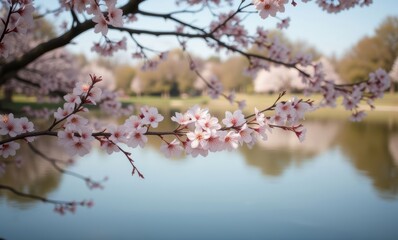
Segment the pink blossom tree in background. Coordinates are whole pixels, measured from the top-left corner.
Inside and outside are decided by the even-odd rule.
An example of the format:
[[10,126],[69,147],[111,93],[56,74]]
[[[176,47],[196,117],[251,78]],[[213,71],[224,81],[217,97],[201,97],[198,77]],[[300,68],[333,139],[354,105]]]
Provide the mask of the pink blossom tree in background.
[[[205,156],[212,152],[232,150],[244,145],[252,146],[258,141],[265,141],[274,128],[282,129],[296,135],[299,141],[304,141],[306,129],[302,121],[308,111],[327,106],[336,106],[336,99],[341,98],[345,109],[352,112],[351,120],[359,121],[367,114],[358,107],[363,102],[372,107],[375,98],[381,98],[390,85],[389,75],[381,69],[369,74],[369,78],[354,84],[341,84],[327,74],[322,63],[313,61],[311,55],[304,52],[294,53],[276,38],[272,38],[266,29],[258,27],[255,33],[250,34],[245,27],[245,16],[252,14],[258,15],[258,26],[266,19],[273,17],[279,19],[278,28],[288,28],[290,18],[281,19],[277,17],[289,3],[299,8],[301,4],[316,4],[327,13],[337,13],[356,7],[368,6],[372,0],[320,0],[314,1],[264,0],[242,1],[198,0],[176,0],[176,11],[161,14],[155,9],[145,10],[145,0],[118,1],[114,0],[59,0],[59,7],[55,9],[43,9],[31,0],[1,0],[0,45],[0,87],[5,95],[11,91],[45,100],[62,101],[62,106],[54,111],[25,108],[23,113],[8,109],[5,103],[1,104],[3,114],[0,120],[0,155],[5,159],[18,155],[18,149],[24,144],[30,145],[33,154],[40,154],[49,161],[56,162],[34,147],[34,142],[44,136],[53,137],[65,150],[69,156],[86,156],[95,145],[110,154],[121,151],[132,165],[132,174],[144,178],[128,148],[144,147],[151,138],[160,138],[163,142],[160,148],[167,158],[180,155]],[[171,119],[177,126],[173,129],[158,132],[157,128],[164,118],[156,107],[146,106],[135,110],[130,106],[124,108],[118,100],[120,93],[113,92],[114,87],[109,85],[107,72],[91,64],[82,71],[62,48],[76,41],[86,41],[78,37],[87,30],[97,33],[97,39],[92,46],[92,51],[104,56],[111,56],[119,51],[126,51],[143,62],[142,69],[148,71],[156,71],[156,66],[167,58],[167,51],[157,49],[138,40],[137,35],[147,35],[159,38],[173,36],[180,45],[193,73],[203,82],[202,86],[212,98],[223,97],[238,107],[234,112],[226,111],[223,120],[213,116],[207,108],[196,105],[183,112],[175,112]],[[289,74],[300,80],[300,86],[307,94],[318,93],[324,96],[320,102],[296,98],[283,100],[284,92],[280,93],[271,106],[258,106],[243,113],[245,101],[236,99],[234,92],[226,92],[217,77],[203,73],[202,65],[187,52],[187,43],[198,39],[206,43],[211,49],[245,57],[249,66],[245,72],[253,77],[260,70],[267,70],[280,66],[289,69]],[[52,14],[69,17],[63,25],[63,32],[46,38],[34,39],[34,32],[40,19]],[[10,186],[0,185],[0,189],[8,190],[17,194],[54,204],[58,212],[73,211],[78,205],[91,207],[92,201],[58,201],[19,192]],[[86,114],[94,106],[99,106],[102,112],[115,116],[125,116],[124,122],[118,125],[88,118]],[[133,27],[141,18],[150,18],[154,21],[165,21],[175,24],[173,29],[156,30]],[[187,15],[209,14],[213,16],[206,26],[192,23]],[[79,174],[70,172],[59,167],[60,171],[83,179],[90,188],[102,187],[101,181],[94,181]],[[39,128],[27,116],[33,116],[48,119],[47,127]],[[137,79],[132,86],[140,95],[140,84]],[[260,49],[265,54],[253,53],[252,48]],[[6,164],[0,163],[0,171],[6,171]]]

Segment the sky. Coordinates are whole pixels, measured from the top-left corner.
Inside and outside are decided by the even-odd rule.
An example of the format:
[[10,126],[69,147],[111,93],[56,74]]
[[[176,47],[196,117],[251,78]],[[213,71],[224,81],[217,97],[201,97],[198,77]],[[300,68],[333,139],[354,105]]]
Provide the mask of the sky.
[[[398,16],[398,1],[392,0],[374,0],[374,3],[366,7],[357,7],[353,9],[335,14],[329,14],[323,11],[312,1],[305,3],[297,0],[298,4],[295,8],[291,4],[287,4],[286,11],[277,15],[280,18],[291,17],[290,27],[283,32],[292,40],[300,40],[305,41],[314,46],[324,54],[328,56],[334,55],[338,57],[355,45],[355,43],[365,36],[369,36],[373,35],[375,30],[387,16]],[[68,49],[76,53],[85,53],[90,59],[98,56],[90,51],[93,41],[98,41],[101,36],[90,31],[80,35]],[[170,37],[164,38],[158,38],[143,36],[138,36],[137,39],[149,47],[159,50],[168,50],[179,46],[175,38]],[[139,21],[129,25],[134,28],[157,30],[175,30],[174,25],[159,19],[155,20],[139,16]],[[262,26],[266,29],[275,29],[278,20],[274,18],[261,19],[257,14],[252,14],[244,19],[244,24],[249,32],[254,32],[257,26]],[[176,10],[175,5],[175,0],[148,0],[141,5],[141,9],[154,12],[163,13]],[[201,57],[205,58],[219,54],[209,49],[203,41],[193,40],[188,45],[188,50]],[[181,15],[181,18],[187,19],[187,22],[193,23],[199,26],[205,26],[211,18],[210,13],[204,14],[191,14]],[[118,61],[132,61],[131,57],[131,53],[135,51],[133,44],[129,43],[127,52],[117,54]],[[48,1],[40,0],[35,2],[51,9],[55,7],[58,1]],[[107,35],[112,39],[120,39],[120,34],[116,32],[112,32]],[[60,25],[63,15],[50,20],[56,24]],[[236,7],[240,1],[236,0]],[[221,57],[225,56],[221,52]],[[253,6],[250,10],[254,10]]]

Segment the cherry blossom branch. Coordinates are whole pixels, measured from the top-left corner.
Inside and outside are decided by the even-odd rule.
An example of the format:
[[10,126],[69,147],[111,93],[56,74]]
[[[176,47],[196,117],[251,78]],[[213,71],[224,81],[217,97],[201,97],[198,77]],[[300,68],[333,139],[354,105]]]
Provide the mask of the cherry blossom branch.
[[206,35],[208,34],[204,29],[193,25],[185,22],[176,18],[171,15],[174,15],[169,13],[167,14],[163,14],[148,12],[142,10],[138,10],[137,13],[145,16],[158,17],[158,18],[169,19],[177,23],[190,28],[194,30],[198,31]]
[[192,14],[201,12],[204,8],[204,5],[202,5],[199,9],[193,10],[188,9],[190,8],[183,9],[185,10],[180,10],[174,11],[167,13],[167,15],[172,16],[172,15],[183,14]]
[[42,202],[51,204],[55,205],[54,210],[62,215],[66,213],[66,211],[73,212],[71,213],[75,212],[77,206],[84,206],[89,208],[93,206],[93,203],[90,199],[89,201],[85,200],[79,202],[73,201],[64,201],[51,199],[36,195],[32,194],[30,194],[19,191],[12,187],[7,185],[1,184],[0,185],[0,190],[2,189],[11,192],[16,195],[23,197],[41,201]]
[[12,3],[8,12],[7,17],[5,23],[2,18],[2,20],[4,25],[4,28],[2,33],[0,37],[0,44],[4,38],[5,35],[10,32],[8,28],[9,23],[11,16],[13,12],[12,10],[14,6],[14,3]]
[[240,12],[246,8],[253,5],[254,4],[250,3],[242,7],[242,6],[245,1],[246,0],[241,0],[240,4],[239,5],[237,10],[232,14],[228,17],[221,23],[213,29],[211,31],[209,34],[213,34],[218,30],[224,26],[225,26],[227,22],[228,22],[232,19]]
[[311,75],[297,67],[296,64],[288,63],[280,61],[266,57],[262,55],[246,52],[233,47],[227,44],[216,38],[211,38],[215,41],[220,45],[231,51],[239,53],[244,56],[250,61],[251,58],[255,58],[268,61],[269,62],[277,64],[282,65],[289,68],[293,68],[295,69],[302,74],[307,77],[311,77],[309,76]]
[[[0,140],[0,145],[7,143],[32,137],[48,136],[52,136],[57,137],[57,131],[45,130],[41,131],[37,131],[20,134],[14,137],[10,137],[2,140]],[[143,134],[145,135],[152,136],[156,136],[160,135],[164,136],[171,135],[182,135],[182,133],[179,133],[175,131],[149,131]],[[105,132],[97,132],[92,134],[93,137],[108,137],[112,134]],[[80,136],[77,133],[76,136]]]
[[[272,105],[267,108],[263,109],[264,110],[259,111],[259,113],[263,113],[267,111],[271,111],[274,110],[277,104],[280,100],[286,93],[286,91],[282,91],[284,92],[279,93],[277,98]],[[255,116],[257,114],[253,114],[246,116],[245,119],[251,118]]]
[[70,11],[72,18],[73,22],[72,25],[77,25],[81,24],[74,10],[72,8]]
[[[15,76],[15,72],[25,67],[32,62],[44,54],[53,50],[60,47],[64,46],[68,44],[76,37],[82,33],[94,27],[95,23],[90,19],[85,21],[78,25],[74,26],[68,31],[57,37],[45,42],[38,45],[22,56],[4,64],[5,65],[0,66],[0,85],[2,85],[10,79]],[[138,6],[143,0],[130,0],[121,8],[124,13],[134,13],[138,10]]]
[[[49,157],[43,153],[43,152],[36,148],[33,144],[28,142],[28,145],[32,151],[34,153],[38,155],[43,159],[47,161],[59,172],[63,174],[75,177],[84,181],[89,189],[97,189],[95,188],[103,189],[103,186],[101,182],[93,180],[90,178],[80,174],[63,168],[58,165],[57,162],[61,162],[63,161],[53,158]],[[103,179],[106,180],[106,178]]]
[[112,142],[112,143],[116,145],[119,150],[127,157],[130,163],[133,168],[131,173],[134,177],[134,174],[137,173],[140,178],[144,179],[144,175],[140,172],[138,168],[135,166],[134,161],[131,156],[131,153],[124,150],[118,145]]
[[[143,34],[157,36],[175,36],[192,38],[209,39],[213,40],[219,45],[233,52],[239,53],[244,56],[250,61],[251,58],[255,58],[263,60],[280,65],[286,66],[286,67],[295,69],[299,72],[306,77],[310,77],[310,74],[301,69],[294,63],[288,63],[280,61],[261,55],[253,53],[246,52],[235,47],[231,46],[217,38],[210,33],[200,34],[196,34],[188,33],[173,31],[153,31],[141,29],[131,29],[123,27],[111,27],[109,28],[127,32],[131,34]],[[200,30],[203,31],[205,30]]]

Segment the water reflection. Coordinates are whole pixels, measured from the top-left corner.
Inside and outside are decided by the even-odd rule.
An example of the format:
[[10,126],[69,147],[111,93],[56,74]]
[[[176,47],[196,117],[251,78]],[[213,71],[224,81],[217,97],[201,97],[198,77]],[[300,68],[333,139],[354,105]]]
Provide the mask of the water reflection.
[[307,121],[305,125],[307,129],[307,134],[306,141],[300,143],[295,135],[285,131],[275,129],[267,141],[259,141],[251,150],[245,147],[241,149],[241,151],[245,157],[245,161],[250,165],[260,168],[264,175],[273,176],[278,176],[283,174],[284,170],[293,165],[295,166],[299,166],[312,159],[316,156],[331,148],[338,132],[340,131],[341,125],[338,121]]
[[398,168],[398,134],[391,134],[390,138],[389,139],[389,146],[388,144],[389,151],[391,155],[393,158],[395,164]]
[[[32,152],[27,144],[21,144],[21,148],[18,152],[17,157],[22,161],[20,166],[15,162],[16,158],[8,158],[5,173],[0,178],[0,184],[8,185],[21,192],[41,196],[47,197],[51,192],[55,191],[58,187],[62,178],[61,174],[57,171],[54,168],[51,164]],[[35,147],[36,147],[44,152],[50,157],[55,157],[58,159],[67,159],[67,157],[56,143],[52,137],[46,137],[34,142]],[[0,191],[0,199],[3,198],[12,203],[18,203],[14,205],[21,208],[29,207],[31,203],[37,203],[37,200],[17,196],[14,194],[7,191]]]
[[[305,167],[307,163],[315,160],[317,156],[324,155],[334,149],[339,149],[345,154],[346,158],[359,173],[370,179],[375,189],[379,192],[381,197],[388,199],[398,196],[398,122],[385,119],[385,121],[373,122],[351,123],[339,120],[316,120],[306,121],[307,135],[306,141],[300,143],[294,135],[290,133],[276,130],[270,135],[268,141],[260,141],[251,149],[244,147],[239,149],[244,161],[248,166],[260,169],[263,175],[282,178],[287,169]],[[28,147],[23,144],[19,154],[25,160],[22,168],[8,164],[6,173],[0,178],[0,183],[9,185],[20,191],[37,195],[46,196],[57,188],[62,178],[60,174],[52,166],[30,151]],[[35,146],[44,151],[51,157],[68,159],[51,136],[35,142]],[[165,121],[159,126],[160,130],[170,130],[177,126],[169,119],[175,113],[173,108],[162,112],[165,116]],[[21,198],[5,191],[0,191],[0,197],[12,202],[29,203],[31,199]],[[149,148],[158,151],[162,139],[153,136],[148,143]],[[106,158],[107,154],[100,154],[101,158]],[[124,122],[119,118],[118,123]],[[180,162],[186,158],[179,158]],[[217,114],[221,117],[221,113]]]
[[379,191],[380,195],[384,198],[396,197],[398,192],[398,177],[397,152],[398,146],[396,138],[398,131],[397,125],[389,125],[387,123],[379,123],[364,122],[360,123],[345,123],[343,128],[339,131],[339,135],[337,139],[337,143],[343,152],[348,156],[348,160],[353,164],[358,171],[371,179],[374,187]]

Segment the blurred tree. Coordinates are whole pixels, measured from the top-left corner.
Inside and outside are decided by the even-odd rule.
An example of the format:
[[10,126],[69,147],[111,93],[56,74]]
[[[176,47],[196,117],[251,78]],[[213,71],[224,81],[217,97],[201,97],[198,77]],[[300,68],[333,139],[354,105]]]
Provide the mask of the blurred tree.
[[166,96],[170,95],[170,91],[173,89],[174,94],[178,92],[183,93],[188,91],[193,88],[193,83],[196,78],[196,74],[191,71],[189,67],[189,63],[181,50],[173,50],[168,53],[167,59],[159,62],[157,67],[157,71],[147,71],[141,70],[137,71],[137,75],[141,81],[142,93],[146,94],[157,95],[162,95]]
[[[391,153],[389,150],[389,138],[397,134],[397,130],[396,126],[391,127],[386,124],[375,122],[371,123],[371,122],[366,123],[362,122],[357,124],[351,123],[346,123],[342,125],[342,129],[336,139],[336,141],[339,145],[342,152],[347,156],[347,160],[351,162],[360,173],[365,175],[371,179],[373,185],[378,191],[383,198],[392,198],[398,196],[398,169]],[[361,144],[359,144],[356,139],[361,139]]]
[[365,37],[358,42],[355,46],[344,55],[337,65],[337,70],[343,79],[347,82],[357,82],[368,78],[369,72],[374,71],[379,68],[391,69],[395,60],[398,55],[398,17],[387,17],[375,31],[375,35],[370,37]]
[[124,90],[127,94],[131,93],[130,87],[133,80],[136,74],[136,69],[133,67],[129,65],[125,64],[121,65],[120,65],[115,68],[115,72],[116,88]]
[[234,90],[237,92],[247,92],[253,90],[253,84],[250,77],[243,74],[248,65],[247,60],[241,56],[236,56],[232,57],[221,63],[215,68],[216,73],[221,81],[225,89],[230,91]]

